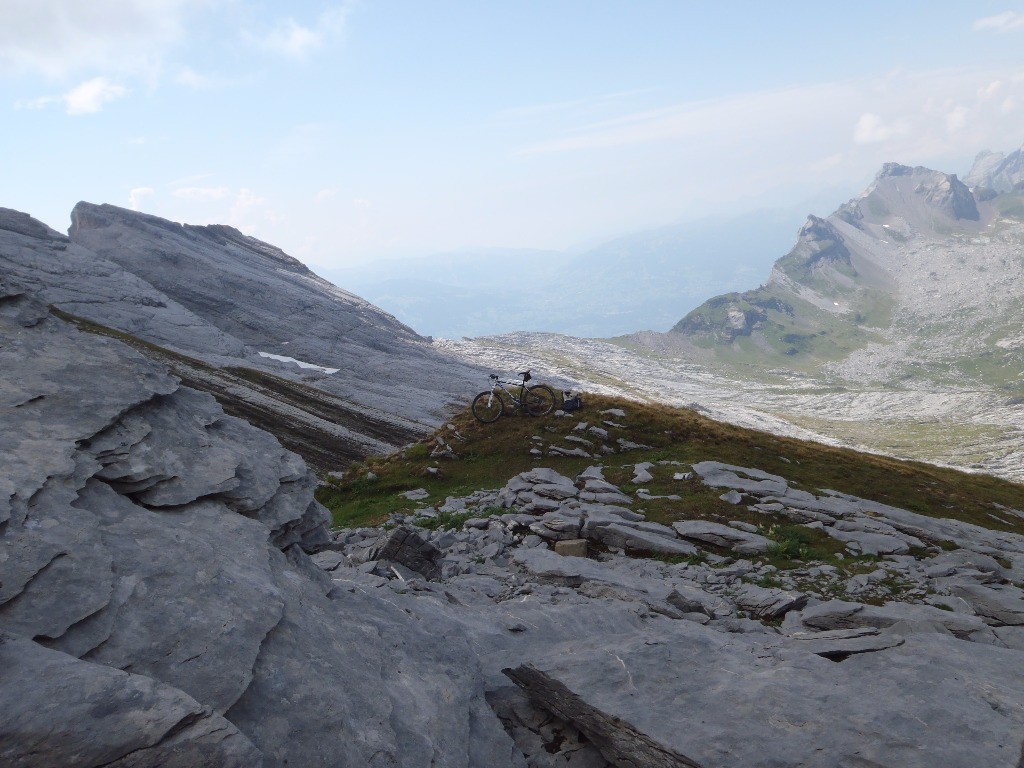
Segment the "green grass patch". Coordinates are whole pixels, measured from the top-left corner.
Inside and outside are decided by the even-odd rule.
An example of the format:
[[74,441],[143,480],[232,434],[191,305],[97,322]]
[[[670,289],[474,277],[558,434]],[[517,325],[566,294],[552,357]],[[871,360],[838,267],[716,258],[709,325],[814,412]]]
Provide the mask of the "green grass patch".
[[[785,477],[795,487],[815,493],[828,488],[935,517],[954,518],[989,528],[1024,534],[1024,521],[1008,518],[1005,524],[991,517],[994,503],[1017,509],[1024,508],[1024,486],[993,477],[782,437],[714,421],[692,410],[585,393],[585,409],[568,417],[504,417],[492,425],[481,425],[466,411],[451,420],[465,440],[450,441],[460,459],[436,462],[401,452],[351,467],[342,480],[323,486],[316,495],[333,513],[336,526],[380,524],[393,512],[418,508],[397,494],[423,486],[431,495],[422,504],[442,504],[446,496],[465,496],[476,490],[501,488],[515,474],[539,466],[550,467],[571,478],[591,464],[603,464],[607,480],[632,491],[633,464],[646,461],[676,461],[678,465],[654,466],[654,480],[644,485],[654,495],[680,495],[682,500],[638,500],[633,506],[650,520],[667,524],[677,520],[700,518],[722,523],[735,519],[757,525],[762,534],[775,519],[719,499],[724,490],[706,487],[698,477],[685,481],[672,480],[673,472],[686,472],[694,462],[710,460],[759,469]],[[652,448],[594,458],[547,456],[549,445],[573,446],[563,438],[574,433],[601,444],[594,434],[572,432],[579,420],[608,429],[610,446],[620,437]],[[817,531],[800,527],[800,535],[781,527],[775,530],[784,544],[788,532],[797,544],[787,544],[787,551],[799,551],[801,542],[831,562],[844,545]],[[627,412],[624,429],[603,425],[600,410],[619,407]],[[542,457],[530,456],[530,448],[543,445]],[[439,475],[428,474],[428,466],[440,466]],[[370,469],[378,476],[373,482],[364,479]],[[810,543],[794,539],[809,534]]]

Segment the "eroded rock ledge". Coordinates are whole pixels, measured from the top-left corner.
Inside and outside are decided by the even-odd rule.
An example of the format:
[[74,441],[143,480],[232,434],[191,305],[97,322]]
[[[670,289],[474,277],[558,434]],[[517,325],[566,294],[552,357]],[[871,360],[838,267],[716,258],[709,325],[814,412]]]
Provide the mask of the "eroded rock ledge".
[[0,275],[0,671],[0,763],[7,765],[160,766],[399,765],[520,765],[514,747],[487,704],[473,654],[459,641],[440,645],[400,608],[373,595],[339,590],[307,557],[329,541],[326,510],[313,499],[316,478],[271,436],[225,414],[210,396],[180,386],[164,369],[116,341],[78,332],[51,315],[25,288]]

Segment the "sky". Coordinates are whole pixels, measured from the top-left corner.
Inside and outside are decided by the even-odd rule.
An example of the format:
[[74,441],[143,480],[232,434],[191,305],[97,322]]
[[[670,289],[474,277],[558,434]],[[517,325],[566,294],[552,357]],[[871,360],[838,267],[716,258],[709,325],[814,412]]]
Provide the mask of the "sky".
[[367,265],[381,259],[479,247],[569,249],[627,232],[703,217],[793,205],[832,194],[835,206],[864,189],[884,161],[894,161],[964,174],[980,149],[1011,151],[1024,143],[1024,3],[1001,0],[841,3],[531,0],[496,2],[396,0],[291,0],[0,0],[0,206],[23,210],[63,232],[75,202],[109,203],[188,223],[229,223],[317,267]]

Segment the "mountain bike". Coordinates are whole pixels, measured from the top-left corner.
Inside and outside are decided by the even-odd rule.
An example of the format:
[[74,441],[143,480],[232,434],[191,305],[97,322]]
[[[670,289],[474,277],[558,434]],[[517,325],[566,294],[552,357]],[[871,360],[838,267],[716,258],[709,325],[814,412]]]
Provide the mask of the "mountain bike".
[[472,412],[476,419],[483,423],[492,423],[501,417],[505,411],[507,399],[513,410],[523,409],[529,416],[542,416],[551,412],[555,406],[555,392],[548,386],[543,384],[527,386],[527,382],[531,379],[531,371],[517,373],[522,381],[501,380],[496,374],[490,374],[491,388],[477,395],[472,404]]

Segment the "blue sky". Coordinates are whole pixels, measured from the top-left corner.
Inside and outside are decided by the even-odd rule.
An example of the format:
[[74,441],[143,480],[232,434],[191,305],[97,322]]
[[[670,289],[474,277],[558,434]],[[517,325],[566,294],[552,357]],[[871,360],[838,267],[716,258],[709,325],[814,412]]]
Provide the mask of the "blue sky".
[[25,210],[62,231],[79,199],[123,205],[184,222],[233,224],[317,266],[330,267],[477,246],[564,248],[625,232],[712,214],[794,204],[832,194],[835,204],[861,191],[883,162],[891,160],[963,173],[980,149],[1012,150],[1024,143],[1024,4],[1016,2],[682,2],[480,2],[181,0],[4,0],[0,38],[0,205]]

